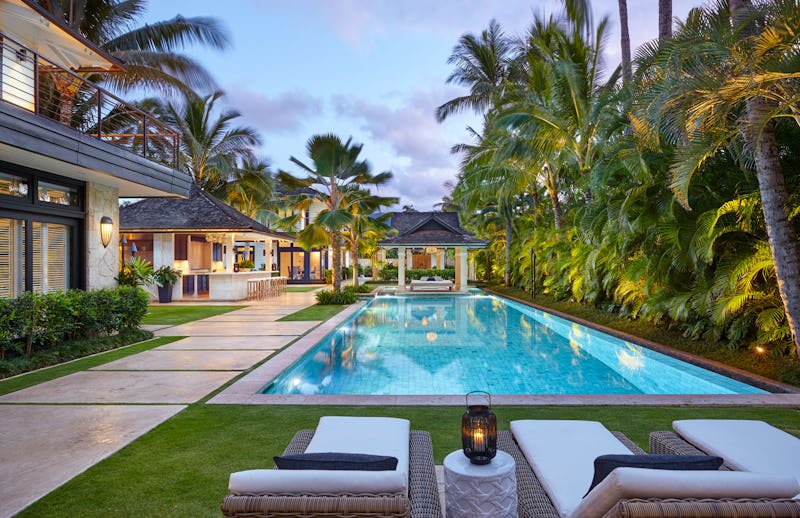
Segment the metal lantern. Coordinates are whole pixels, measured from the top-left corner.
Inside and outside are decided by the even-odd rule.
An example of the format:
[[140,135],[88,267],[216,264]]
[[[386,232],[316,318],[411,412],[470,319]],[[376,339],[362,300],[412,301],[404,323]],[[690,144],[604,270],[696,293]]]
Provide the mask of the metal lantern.
[[[467,409],[462,418],[462,426],[461,431],[463,452],[472,464],[488,464],[496,456],[497,448],[497,423],[496,416],[491,410],[491,397],[489,393],[484,391],[474,391],[466,394],[466,401]],[[470,404],[470,396],[475,394],[484,394],[488,400],[488,404]]]

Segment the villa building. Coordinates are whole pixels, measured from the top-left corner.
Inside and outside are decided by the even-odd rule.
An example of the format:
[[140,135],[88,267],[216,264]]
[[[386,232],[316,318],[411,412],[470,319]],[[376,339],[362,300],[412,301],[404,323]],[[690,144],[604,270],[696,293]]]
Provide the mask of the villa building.
[[188,196],[191,178],[176,169],[180,144],[178,133],[88,80],[91,75],[124,71],[125,65],[59,22],[31,0],[0,0],[0,203],[0,297],[16,298],[24,291],[44,292],[61,291],[71,288],[94,289],[114,286],[120,262],[118,198],[179,197]]

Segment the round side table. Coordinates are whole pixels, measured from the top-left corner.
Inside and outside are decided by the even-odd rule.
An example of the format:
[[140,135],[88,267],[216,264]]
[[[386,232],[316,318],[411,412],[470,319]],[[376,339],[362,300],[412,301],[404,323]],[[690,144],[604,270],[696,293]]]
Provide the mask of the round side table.
[[446,518],[477,518],[481,517],[502,518],[517,518],[517,500],[515,462],[511,456],[504,452],[498,450],[496,456],[489,464],[483,465],[472,464],[462,451],[458,450],[448,455],[444,461],[445,496]]

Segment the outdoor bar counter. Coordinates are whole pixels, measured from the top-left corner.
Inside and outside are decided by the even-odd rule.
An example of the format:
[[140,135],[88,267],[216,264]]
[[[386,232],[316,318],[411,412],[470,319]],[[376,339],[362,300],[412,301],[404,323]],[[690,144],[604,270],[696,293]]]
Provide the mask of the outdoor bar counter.
[[216,301],[238,301],[247,299],[248,295],[247,281],[262,278],[270,278],[270,272],[264,271],[252,271],[248,272],[212,272],[207,274],[209,278],[209,300]]

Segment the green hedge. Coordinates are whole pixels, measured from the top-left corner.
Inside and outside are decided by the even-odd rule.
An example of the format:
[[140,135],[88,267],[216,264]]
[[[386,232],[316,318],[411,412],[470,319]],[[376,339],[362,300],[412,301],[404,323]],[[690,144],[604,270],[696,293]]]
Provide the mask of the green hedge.
[[121,286],[116,288],[91,291],[74,290],[43,294],[27,292],[16,299],[0,299],[0,359],[18,357],[29,357],[37,351],[45,351],[69,342],[118,333],[122,330],[138,327],[148,308],[148,295],[139,287]]
[[355,291],[351,289],[344,289],[339,292],[335,292],[332,290],[321,290],[315,294],[319,305],[347,305],[355,303],[357,299],[357,295]]
[[[435,268],[433,269],[407,269],[405,272],[405,277],[407,281],[436,276],[442,277],[443,279],[454,280],[455,278],[455,268],[447,268],[441,269]],[[395,267],[391,267],[387,266],[380,271],[380,276],[382,280],[389,281],[397,281],[398,277],[398,269]]]

